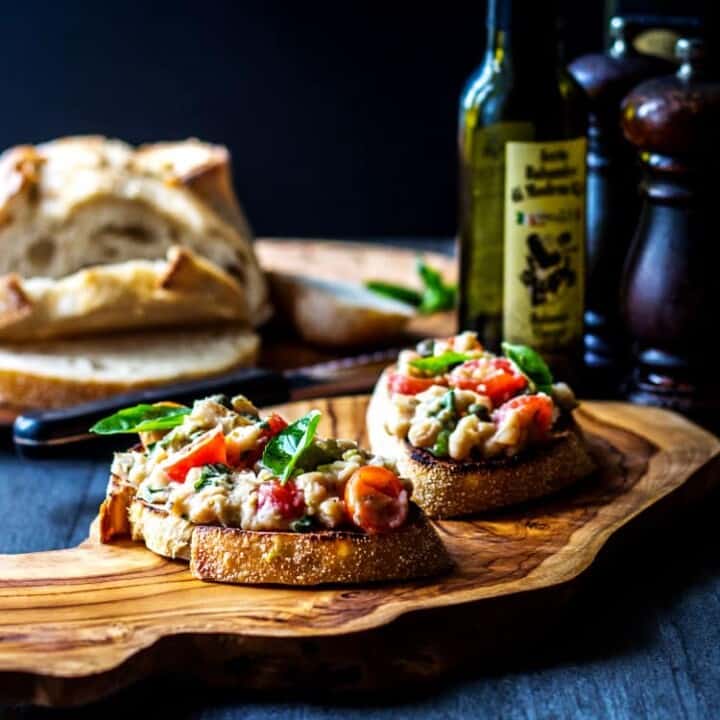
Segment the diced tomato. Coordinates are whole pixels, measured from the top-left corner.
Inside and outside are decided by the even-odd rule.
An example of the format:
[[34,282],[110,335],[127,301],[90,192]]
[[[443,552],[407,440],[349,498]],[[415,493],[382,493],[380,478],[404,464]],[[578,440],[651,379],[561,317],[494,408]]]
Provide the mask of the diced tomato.
[[395,371],[391,371],[388,375],[388,387],[391,393],[407,395],[415,395],[426,390],[433,385],[445,385],[446,381],[444,377],[440,376],[433,378],[422,378],[405,375]]
[[361,467],[353,473],[346,485],[344,497],[347,511],[353,523],[370,534],[383,533],[398,527],[404,523],[408,512],[408,494],[396,474],[384,467],[368,465]]
[[221,425],[200,436],[189,445],[169,457],[163,464],[163,469],[174,482],[184,482],[186,475],[191,468],[212,464],[227,464],[227,455],[224,435]]
[[519,414],[519,419],[522,425],[529,428],[529,440],[536,442],[546,439],[551,429],[553,416],[553,400],[545,394],[524,395],[513,398],[505,403],[494,412],[493,417],[498,424],[503,422],[509,414],[514,412]]
[[461,389],[468,389],[489,397],[495,408],[527,388],[528,382],[526,376],[520,372],[514,364],[506,358],[479,358],[464,363],[456,367],[451,373],[449,379],[450,385]]
[[262,510],[268,504],[285,519],[293,519],[298,518],[305,514],[305,504],[303,491],[297,488],[292,479],[283,484],[276,479],[262,483],[258,488],[258,510]]
[[265,447],[271,438],[276,435],[287,426],[287,422],[278,414],[272,413],[264,422],[266,426],[261,432],[256,444],[251,450],[246,450],[239,452],[229,444],[228,447],[228,462],[232,467],[251,468],[262,456]]
[[268,426],[264,433],[267,438],[274,437],[289,424],[277,413],[272,413],[265,421]]

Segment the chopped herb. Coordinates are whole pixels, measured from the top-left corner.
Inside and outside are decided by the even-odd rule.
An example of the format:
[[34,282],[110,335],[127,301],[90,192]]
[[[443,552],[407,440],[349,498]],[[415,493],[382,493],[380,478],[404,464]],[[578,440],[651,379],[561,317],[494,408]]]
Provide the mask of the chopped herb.
[[469,355],[451,350],[449,350],[440,355],[420,358],[412,360],[409,363],[411,367],[428,375],[439,375],[447,372],[454,367],[463,363],[471,359]]
[[376,293],[405,303],[417,308],[420,313],[429,314],[454,308],[457,301],[457,285],[445,283],[440,272],[425,263],[422,259],[418,258],[416,268],[423,287],[422,291],[418,291],[411,288],[382,281],[368,281],[364,284],[368,289]]
[[449,454],[449,437],[451,433],[450,429],[446,428],[443,428],[438,435],[435,442],[430,451],[435,457],[447,457]]
[[552,390],[553,376],[548,366],[540,354],[530,347],[522,345],[517,345],[504,342],[501,346],[506,357],[514,362],[523,373],[528,377],[532,384],[535,391],[550,394]]
[[283,484],[291,477],[303,454],[310,447],[317,430],[321,415],[319,411],[314,410],[284,428],[267,443],[264,450],[261,462],[263,466],[278,476]]
[[135,433],[159,430],[169,430],[183,423],[184,417],[190,413],[190,408],[182,406],[139,404],[135,406],[122,409],[114,414],[99,421],[91,428],[90,432],[101,434]]
[[375,293],[412,306],[417,308],[421,305],[423,297],[421,293],[415,290],[402,286],[381,281],[366,281],[365,286]]
[[212,485],[218,485],[222,483],[228,484],[232,470],[229,466],[220,463],[204,465],[200,474],[200,478],[195,482],[194,487],[195,491],[199,491],[205,487]]
[[424,314],[430,314],[441,311],[454,309],[457,301],[457,286],[453,284],[446,284],[443,280],[441,273],[428,265],[418,257],[417,266],[417,270],[424,285],[424,289],[422,301],[419,307],[419,311]]
[[295,520],[290,523],[290,529],[294,532],[306,532],[310,531],[313,527],[313,521],[311,517],[306,515]]

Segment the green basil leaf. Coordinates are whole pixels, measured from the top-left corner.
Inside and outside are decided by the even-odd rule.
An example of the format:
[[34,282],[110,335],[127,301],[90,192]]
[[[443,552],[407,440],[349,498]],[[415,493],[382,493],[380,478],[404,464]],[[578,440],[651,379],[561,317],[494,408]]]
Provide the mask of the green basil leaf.
[[417,265],[417,271],[423,284],[424,289],[419,307],[419,311],[424,314],[430,314],[441,311],[454,309],[457,301],[457,286],[453,284],[446,284],[443,280],[441,273],[418,258]]
[[264,450],[261,462],[263,466],[278,476],[283,484],[289,479],[302,455],[311,444],[316,432],[322,414],[316,410],[312,410],[307,414],[289,425],[272,438],[267,444]]
[[183,406],[175,406],[141,404],[123,409],[110,416],[99,421],[91,428],[90,432],[101,434],[135,433],[158,430],[168,430],[182,424],[185,415],[191,412],[190,408]]
[[519,368],[533,383],[536,391],[550,394],[552,389],[553,377],[551,372],[548,366],[540,354],[530,347],[502,342],[502,348],[505,356],[514,362]]
[[469,355],[449,350],[438,356],[421,357],[410,361],[410,366],[428,375],[438,375],[447,372],[454,367],[463,363],[471,359]]
[[420,292],[406,287],[381,281],[365,281],[366,288],[377,294],[417,307],[421,304],[423,298]]

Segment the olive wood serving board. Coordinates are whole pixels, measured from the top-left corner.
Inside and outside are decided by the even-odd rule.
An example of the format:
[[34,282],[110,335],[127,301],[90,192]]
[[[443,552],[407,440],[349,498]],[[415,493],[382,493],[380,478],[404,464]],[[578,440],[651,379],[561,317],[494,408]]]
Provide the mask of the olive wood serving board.
[[[543,595],[552,588],[559,592],[588,567],[611,536],[650,506],[683,487],[707,489],[717,476],[720,441],[680,416],[662,410],[609,402],[585,402],[576,413],[600,467],[595,476],[562,493],[525,506],[463,520],[438,522],[437,527],[455,562],[455,569],[445,576],[417,582],[307,589],[230,586],[193,580],[185,564],[166,560],[129,541],[103,546],[92,537],[74,549],[18,555],[0,555],[0,695],[41,704],[70,704],[95,699],[154,672],[176,672],[210,681],[263,689],[320,683],[326,688],[376,687],[405,678],[426,679],[455,667],[480,640],[502,635],[505,645],[519,615],[543,626],[546,611],[526,608],[544,600],[558,606],[557,596]],[[367,398],[358,396],[291,404],[278,409],[291,419],[316,406],[323,412],[321,432],[366,441],[364,422]],[[663,503],[677,503],[678,491]],[[522,652],[522,640],[517,640],[513,650]]]

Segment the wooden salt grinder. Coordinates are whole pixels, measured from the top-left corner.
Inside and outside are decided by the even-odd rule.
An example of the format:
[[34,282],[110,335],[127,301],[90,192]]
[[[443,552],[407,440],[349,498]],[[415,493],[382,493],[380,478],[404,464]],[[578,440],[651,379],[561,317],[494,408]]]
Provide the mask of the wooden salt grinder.
[[620,395],[621,382],[629,367],[629,343],[623,333],[620,309],[620,284],[623,267],[640,211],[640,199],[637,191],[640,175],[633,147],[622,136],[620,107],[623,98],[631,88],[646,79],[671,72],[672,64],[659,58],[641,54],[633,49],[631,34],[640,28],[629,25],[623,17],[613,17],[610,22],[611,45],[605,53],[581,56],[570,64],[569,70],[586,92],[589,100],[587,172],[587,280],[585,326],[585,379],[583,391],[584,396],[604,397]]
[[720,204],[720,84],[708,81],[704,72],[705,49],[701,41],[681,39],[677,42],[676,53],[682,64],[675,75],[645,82],[633,90],[623,102],[623,128],[626,138],[638,149],[644,170],[643,207],[623,277],[622,288],[622,307],[628,330],[634,342],[634,366],[628,390],[629,400],[667,407],[683,412],[716,429],[720,412],[720,384],[716,352],[720,306],[720,231],[716,221]]

